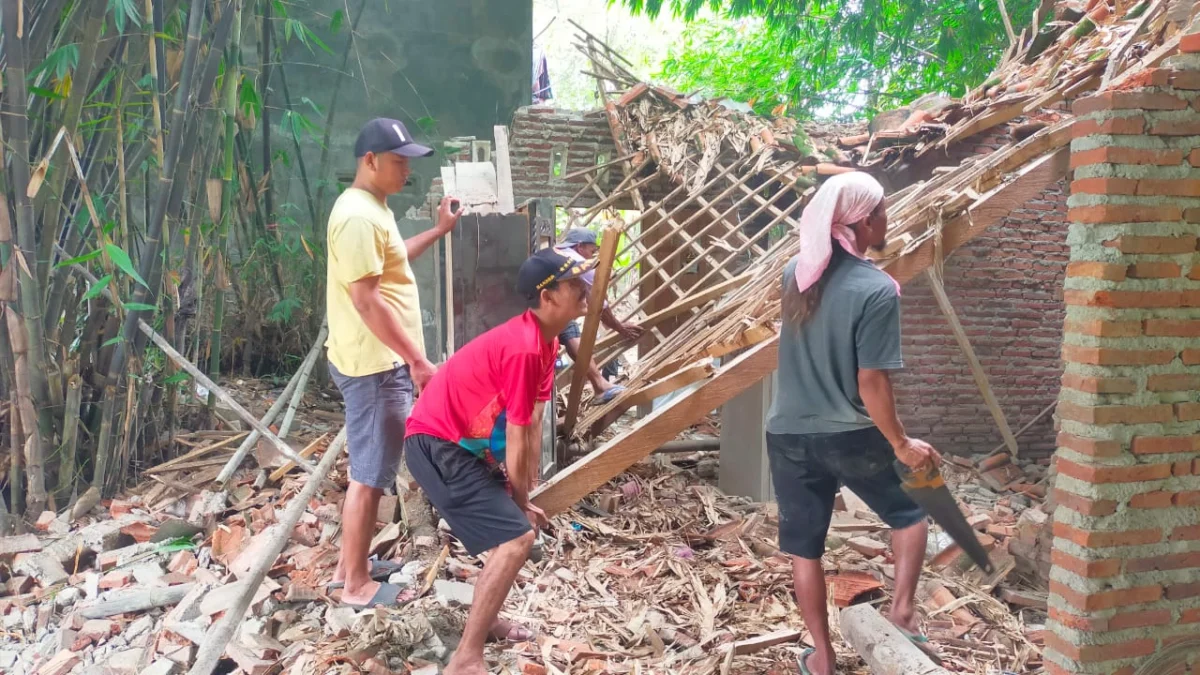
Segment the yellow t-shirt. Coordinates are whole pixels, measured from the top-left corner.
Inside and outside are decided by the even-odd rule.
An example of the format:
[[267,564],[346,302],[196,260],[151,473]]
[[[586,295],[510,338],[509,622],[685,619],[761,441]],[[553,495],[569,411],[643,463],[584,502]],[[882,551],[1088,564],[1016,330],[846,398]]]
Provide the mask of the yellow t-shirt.
[[372,276],[382,276],[379,288],[382,298],[398,315],[402,329],[424,355],[423,332],[418,290],[405,245],[398,230],[392,211],[367,191],[350,187],[336,200],[329,218],[327,232],[328,263],[327,272],[328,358],[343,375],[358,377],[386,371],[403,362],[402,358],[378,339],[365,324],[353,304],[348,290],[351,283]]

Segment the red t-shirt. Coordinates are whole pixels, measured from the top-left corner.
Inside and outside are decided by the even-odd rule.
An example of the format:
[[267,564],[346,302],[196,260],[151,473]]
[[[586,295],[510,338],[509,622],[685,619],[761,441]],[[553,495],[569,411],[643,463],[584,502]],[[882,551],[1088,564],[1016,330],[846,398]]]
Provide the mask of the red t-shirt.
[[553,390],[554,366],[558,349],[557,336],[549,342],[544,342],[536,318],[530,310],[480,335],[454,354],[437,372],[420,395],[407,421],[406,436],[425,434],[453,442],[485,460],[504,463],[505,429],[508,422],[523,426],[531,424],[535,402],[549,400]]

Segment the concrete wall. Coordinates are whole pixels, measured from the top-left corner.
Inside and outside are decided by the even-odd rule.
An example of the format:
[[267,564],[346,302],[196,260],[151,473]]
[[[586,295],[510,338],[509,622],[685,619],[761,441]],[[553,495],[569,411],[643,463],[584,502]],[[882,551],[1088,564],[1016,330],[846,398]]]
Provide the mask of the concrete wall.
[[[491,140],[495,124],[509,124],[514,110],[530,101],[532,57],[532,4],[527,0],[440,0],[436,2],[377,2],[369,0],[318,0],[288,5],[290,17],[306,24],[329,48],[332,54],[293,38],[284,48],[284,65],[276,67],[271,79],[269,106],[273,131],[272,151],[291,154],[288,162],[274,161],[276,220],[322,240],[328,211],[338,191],[336,184],[349,185],[355,168],[353,148],[360,127],[373,116],[398,118],[421,140],[439,151],[433,158],[413,160],[412,185],[388,201],[398,219],[402,235],[410,236],[431,226],[427,213],[418,213],[425,206],[431,186],[446,158],[442,143],[455,136],[472,136]],[[300,145],[308,174],[310,196],[321,184],[328,185],[325,203],[318,205],[317,224],[311,220],[292,136],[284,116],[287,109],[280,70],[284,68],[293,109],[323,128],[326,114],[333,114],[333,127],[328,148],[329,161],[323,167],[321,138],[302,133]],[[414,264],[426,326],[426,342],[432,350],[437,341],[441,287],[433,260],[442,250],[436,247]],[[349,8],[349,14],[336,34],[330,30],[330,17]],[[276,39],[283,38],[284,21],[276,20]],[[256,59],[250,58],[251,75],[261,71]],[[363,6],[352,43],[350,28]],[[308,98],[322,111],[319,115],[303,99]],[[261,149],[261,132],[256,132],[254,142]]]
[[[1046,661],[1048,673],[1129,673],[1176,644],[1200,636],[1200,348],[1200,252],[1200,33],[1183,38],[1183,49],[1198,52],[1170,58],[1164,68],[1144,75],[1138,89],[1118,91],[1078,101],[1074,111],[1081,116],[1072,146],[1071,247],[1065,294],[1067,308],[1063,352],[1066,368],[1058,411],[1062,427],[1056,459],[1055,510]],[[1200,651],[1194,642],[1173,669],[1149,669],[1136,672],[1196,672]]]

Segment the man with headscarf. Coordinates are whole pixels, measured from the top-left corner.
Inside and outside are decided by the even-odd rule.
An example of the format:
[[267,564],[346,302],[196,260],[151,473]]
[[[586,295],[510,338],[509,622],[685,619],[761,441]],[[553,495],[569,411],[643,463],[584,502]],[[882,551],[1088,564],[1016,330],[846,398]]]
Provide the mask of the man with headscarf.
[[887,220],[883,187],[866,173],[854,172],[834,176],[824,183],[801,215],[800,252],[784,269],[783,320],[779,345],[778,388],[765,426],[769,460],[779,510],[780,549],[792,556],[797,601],[815,646],[800,657],[801,673],[833,674],[836,662],[829,635],[825,581],[821,558],[837,492],[843,484],[865,501],[893,531],[891,541],[895,557],[895,589],[889,619],[914,641],[921,642],[914,609],[914,598],[929,533],[924,511],[904,492],[892,462],[897,459],[914,469],[941,460],[936,450],[923,441],[908,437],[897,415],[888,371],[901,368],[899,284],[865,257],[866,250],[881,250],[886,240]]
[[[588,228],[570,228],[564,235],[562,242],[554,248],[556,252],[580,263],[587,261],[597,254],[599,248],[596,233]],[[611,383],[596,365],[593,359],[587,365],[587,376],[592,385],[595,403],[605,403],[626,389],[622,386]],[[640,338],[644,331],[641,327],[631,324],[623,324],[616,317],[606,300],[602,307],[600,318],[605,326],[619,334],[624,339],[631,342]],[[573,320],[558,337],[573,360],[577,358],[581,336],[579,323]],[[594,269],[588,271],[583,279],[589,291],[594,283]]]

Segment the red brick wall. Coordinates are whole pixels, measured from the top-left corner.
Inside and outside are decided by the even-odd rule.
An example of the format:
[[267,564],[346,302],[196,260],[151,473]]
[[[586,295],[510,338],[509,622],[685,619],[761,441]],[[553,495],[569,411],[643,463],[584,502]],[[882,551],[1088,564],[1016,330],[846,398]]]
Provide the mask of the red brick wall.
[[[1065,184],[1060,182],[954,253],[946,260],[943,284],[1011,428],[1015,432],[1057,399],[1062,371],[1060,358],[1063,318],[1062,282],[1068,257]],[[908,283],[902,294],[902,328],[905,369],[895,380],[900,414],[909,434],[925,439],[944,451],[959,453],[987,452],[1001,443],[1000,435],[948,324],[924,278]],[[1023,456],[1051,454],[1055,446],[1052,415],[1046,415],[1017,440]]]
[[[1067,258],[1065,188],[1061,183],[957,251],[946,261],[945,286],[1014,432],[1057,399],[1062,371],[1060,357],[1063,318],[1062,281]],[[906,370],[896,379],[901,416],[910,431],[945,451],[964,453],[988,451],[1002,441],[948,326],[924,281],[914,281],[905,288],[903,327]],[[615,159],[607,118],[600,112],[584,114],[534,107],[517,111],[510,135],[510,154],[516,203],[535,198],[552,198],[562,206],[587,182],[585,177],[563,180],[549,176],[551,153],[556,146],[567,151],[563,176],[594,164],[597,150]],[[1046,455],[1055,449],[1052,415],[1047,415],[1018,439],[1022,452]],[[941,159],[940,164],[953,164],[970,155],[987,153],[1011,142],[1004,130],[960,144],[957,155]],[[927,177],[933,164],[915,167],[904,177],[914,181]],[[615,182],[621,171],[610,172]],[[579,205],[595,203],[593,197]]]

